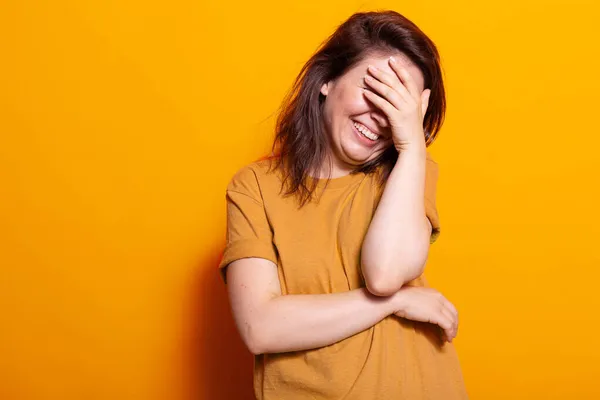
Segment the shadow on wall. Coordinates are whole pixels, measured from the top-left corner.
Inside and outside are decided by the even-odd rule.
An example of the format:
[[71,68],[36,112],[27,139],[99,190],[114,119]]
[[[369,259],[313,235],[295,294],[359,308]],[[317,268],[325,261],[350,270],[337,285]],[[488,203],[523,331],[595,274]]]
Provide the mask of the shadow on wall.
[[200,262],[193,287],[192,304],[190,308],[192,312],[191,321],[186,322],[192,325],[189,337],[191,342],[187,347],[188,353],[184,356],[190,366],[185,369],[191,374],[188,378],[190,387],[188,400],[230,400],[234,399],[247,400],[254,399],[253,386],[253,356],[246,348],[235,327],[229,304],[226,287],[217,268],[221,254],[214,251]]

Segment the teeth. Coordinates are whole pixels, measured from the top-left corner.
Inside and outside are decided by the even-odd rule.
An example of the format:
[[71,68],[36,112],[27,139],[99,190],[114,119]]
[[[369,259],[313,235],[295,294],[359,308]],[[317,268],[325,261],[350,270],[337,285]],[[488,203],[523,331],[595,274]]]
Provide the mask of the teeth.
[[357,130],[360,132],[369,139],[374,141],[378,139],[379,135],[372,133],[369,129],[362,125],[358,123],[353,121],[353,123]]

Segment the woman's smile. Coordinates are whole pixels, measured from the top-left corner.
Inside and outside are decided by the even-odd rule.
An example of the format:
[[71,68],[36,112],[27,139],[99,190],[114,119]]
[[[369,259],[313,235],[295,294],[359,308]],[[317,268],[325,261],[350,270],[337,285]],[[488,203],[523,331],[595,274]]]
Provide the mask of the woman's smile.
[[[360,125],[353,121],[352,122],[352,129],[356,136],[358,141],[362,144],[367,147],[373,147],[377,145],[380,141],[380,136],[373,133],[367,130],[364,126]],[[370,139],[375,136],[375,139]]]

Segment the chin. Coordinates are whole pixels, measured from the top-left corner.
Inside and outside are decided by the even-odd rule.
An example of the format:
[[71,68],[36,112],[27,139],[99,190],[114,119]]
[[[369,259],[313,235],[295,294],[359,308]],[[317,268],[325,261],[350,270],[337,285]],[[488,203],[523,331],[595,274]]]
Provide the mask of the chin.
[[354,145],[350,146],[342,146],[342,153],[345,158],[347,163],[352,165],[359,166],[366,163],[371,160],[376,158],[380,154],[379,149],[369,149],[361,148]]
[[382,151],[381,144],[371,148],[366,147],[357,142],[353,140],[345,140],[341,144],[341,152],[345,157],[347,162],[356,165],[360,165],[365,163],[377,157]]

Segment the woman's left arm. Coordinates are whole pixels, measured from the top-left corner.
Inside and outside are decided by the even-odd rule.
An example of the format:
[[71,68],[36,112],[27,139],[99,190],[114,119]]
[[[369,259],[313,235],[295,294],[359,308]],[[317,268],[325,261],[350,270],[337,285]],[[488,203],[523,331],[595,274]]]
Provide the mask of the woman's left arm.
[[399,154],[398,159],[389,176],[377,208],[362,245],[361,266],[368,290],[375,295],[388,296],[399,290],[403,284],[416,278],[421,274],[428,255],[432,227],[427,216],[425,208],[426,174],[427,155],[424,131],[424,117],[427,111],[431,89],[426,88],[421,91],[411,73],[394,58],[390,56],[389,64],[394,73],[392,74],[369,65],[368,71],[371,75],[365,76],[365,83],[370,88],[363,91],[366,97],[387,116],[391,131],[394,145]]
[[424,202],[427,155],[425,143],[414,143],[399,152],[398,159],[389,176],[382,195],[362,245],[361,258],[361,266],[368,290],[375,295],[388,296],[399,290],[403,284],[412,280],[421,275],[428,256],[432,226],[426,215]]

